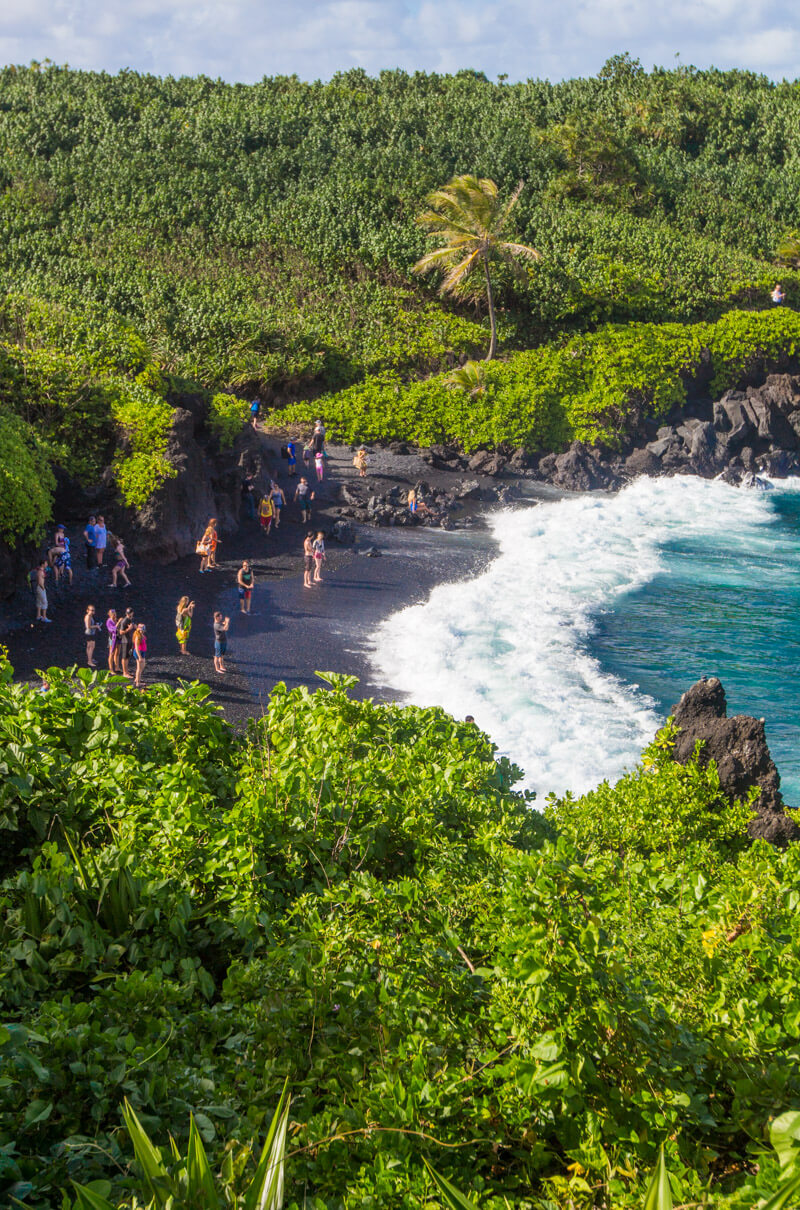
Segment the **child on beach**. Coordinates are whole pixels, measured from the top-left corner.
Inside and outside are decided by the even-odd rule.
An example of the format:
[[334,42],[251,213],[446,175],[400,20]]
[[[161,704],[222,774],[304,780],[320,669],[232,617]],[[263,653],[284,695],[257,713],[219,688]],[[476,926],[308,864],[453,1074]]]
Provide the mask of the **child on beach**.
[[365,477],[367,473],[368,457],[366,449],[362,444],[357,451],[353,460],[353,465],[358,471],[360,477]]
[[258,514],[260,524],[265,534],[269,535],[274,517],[274,510],[271,495],[268,494],[262,497],[259,505]]
[[324,535],[322,531],[319,531],[316,538],[313,542],[314,572],[314,583],[321,583],[322,579],[321,572],[322,564],[326,559],[324,540]]

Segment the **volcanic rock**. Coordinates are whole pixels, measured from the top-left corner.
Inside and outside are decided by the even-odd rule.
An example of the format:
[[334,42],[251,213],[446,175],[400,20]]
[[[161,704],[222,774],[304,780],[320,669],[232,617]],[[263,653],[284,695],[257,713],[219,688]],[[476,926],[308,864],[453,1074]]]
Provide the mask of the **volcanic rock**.
[[697,741],[701,741],[699,760],[704,766],[712,760],[716,762],[722,789],[731,800],[745,798],[754,786],[759,792],[753,806],[756,813],[748,825],[748,833],[754,839],[763,838],[780,847],[800,837],[800,830],[794,820],[785,813],[778,771],[771,757],[765,736],[764,721],[745,715],[728,716],[724,688],[717,677],[702,679],[689,689],[670,711],[679,730],[675,741],[674,759],[684,764],[692,758]]

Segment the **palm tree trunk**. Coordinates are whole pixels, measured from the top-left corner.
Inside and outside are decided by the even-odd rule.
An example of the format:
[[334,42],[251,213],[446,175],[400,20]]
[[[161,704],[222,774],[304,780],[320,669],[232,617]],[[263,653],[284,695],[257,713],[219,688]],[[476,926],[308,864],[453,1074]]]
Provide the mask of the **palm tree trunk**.
[[492,287],[489,269],[488,257],[484,253],[483,258],[483,263],[486,285],[488,309],[490,322],[490,345],[485,360],[489,361],[495,358],[496,354],[497,342],[496,319]]

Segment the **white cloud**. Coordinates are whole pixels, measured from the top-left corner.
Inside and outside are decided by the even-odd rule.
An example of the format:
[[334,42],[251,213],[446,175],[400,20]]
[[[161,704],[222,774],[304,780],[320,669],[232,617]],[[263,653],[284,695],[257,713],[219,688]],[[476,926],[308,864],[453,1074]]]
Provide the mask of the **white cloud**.
[[561,0],[559,7],[547,0],[296,0],[290,5],[269,0],[107,0],[99,8],[88,0],[4,0],[0,13],[0,62],[23,62],[46,58],[73,66],[115,71],[125,67],[162,74],[204,74],[249,82],[265,75],[296,73],[305,79],[322,78],[359,64],[371,72],[398,66],[411,70],[454,70],[467,67],[485,71],[491,77],[505,71],[513,79],[541,76],[557,79],[579,74],[595,74],[609,55],[627,50],[649,67],[656,63],[670,65],[678,52],[684,64],[749,67],[779,78],[800,76],[800,34],[788,0],[675,0],[659,8],[649,0]]

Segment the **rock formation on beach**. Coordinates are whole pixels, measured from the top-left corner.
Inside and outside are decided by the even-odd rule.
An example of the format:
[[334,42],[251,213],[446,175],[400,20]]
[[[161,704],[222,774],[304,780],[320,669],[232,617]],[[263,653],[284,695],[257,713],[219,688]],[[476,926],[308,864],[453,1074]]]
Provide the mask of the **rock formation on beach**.
[[679,730],[675,741],[674,758],[684,764],[692,757],[697,741],[701,741],[700,760],[704,765],[712,759],[716,762],[722,787],[731,800],[744,798],[754,786],[760,792],[754,803],[755,814],[747,828],[752,839],[764,839],[783,848],[789,841],[800,839],[800,827],[786,812],[780,789],[780,776],[770,754],[765,735],[764,720],[741,714],[728,717],[725,692],[719,678],[702,678],[685,693],[671,711]]

